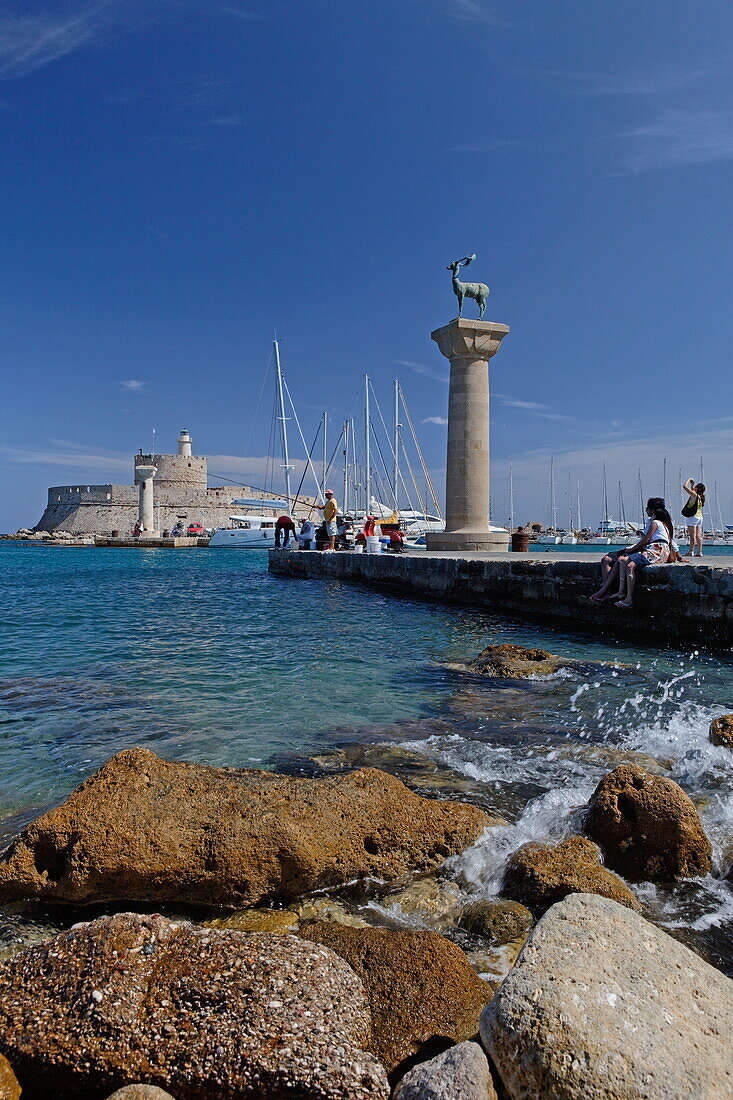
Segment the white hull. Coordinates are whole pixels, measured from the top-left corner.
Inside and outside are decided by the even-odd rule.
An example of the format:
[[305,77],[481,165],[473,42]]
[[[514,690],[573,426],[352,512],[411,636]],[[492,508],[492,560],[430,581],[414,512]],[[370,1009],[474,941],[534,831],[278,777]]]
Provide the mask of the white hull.
[[271,548],[275,546],[274,530],[251,530],[222,528],[216,531],[212,536],[209,544],[210,548],[243,548],[256,549]]

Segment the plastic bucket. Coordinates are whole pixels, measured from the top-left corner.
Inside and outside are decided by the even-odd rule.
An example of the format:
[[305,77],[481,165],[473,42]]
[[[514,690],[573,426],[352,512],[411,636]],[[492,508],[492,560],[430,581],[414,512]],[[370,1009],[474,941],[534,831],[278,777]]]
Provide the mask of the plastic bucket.
[[366,552],[369,554],[376,554],[381,553],[382,548],[379,536],[366,536]]

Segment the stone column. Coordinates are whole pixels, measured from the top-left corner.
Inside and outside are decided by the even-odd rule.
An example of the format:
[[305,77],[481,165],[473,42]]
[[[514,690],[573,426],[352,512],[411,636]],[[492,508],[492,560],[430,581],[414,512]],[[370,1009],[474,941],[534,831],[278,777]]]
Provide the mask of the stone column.
[[153,478],[157,472],[157,467],[152,465],[148,466],[138,465],[135,470],[139,480],[139,513],[138,517],[145,534],[151,536],[155,534]]
[[489,382],[488,361],[497,351],[509,328],[503,324],[458,318],[430,334],[451,364],[449,397],[446,478],[446,532],[427,535],[427,549],[439,551],[508,551],[509,533],[501,528],[490,529],[488,520],[490,487],[489,464]]

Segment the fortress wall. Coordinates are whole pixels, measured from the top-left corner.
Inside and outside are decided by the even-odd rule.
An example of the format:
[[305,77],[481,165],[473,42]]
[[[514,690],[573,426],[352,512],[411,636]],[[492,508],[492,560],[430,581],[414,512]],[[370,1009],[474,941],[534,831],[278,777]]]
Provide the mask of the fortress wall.
[[135,469],[135,484],[138,485],[137,467],[143,465],[154,465],[158,469],[155,478],[155,485],[162,488],[168,486],[205,491],[207,487],[207,459],[202,456],[195,456],[154,454],[143,455],[137,454],[134,459]]

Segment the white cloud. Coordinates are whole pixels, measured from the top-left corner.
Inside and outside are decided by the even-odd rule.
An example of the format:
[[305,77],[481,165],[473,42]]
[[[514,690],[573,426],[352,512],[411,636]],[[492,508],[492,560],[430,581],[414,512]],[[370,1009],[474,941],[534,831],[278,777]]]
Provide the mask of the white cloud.
[[427,416],[429,417],[423,418],[422,423],[427,424],[431,424],[443,426],[448,424],[448,419],[440,416]]
[[42,465],[68,468],[83,472],[85,478],[99,471],[108,471],[116,473],[124,469],[130,473],[130,484],[132,480],[132,459],[130,455],[125,456],[117,452],[99,451],[80,445],[75,450],[73,444],[64,444],[60,441],[50,441],[53,448],[61,445],[60,449],[45,450],[19,447],[10,445],[0,445],[0,461],[13,465]]
[[505,407],[515,408],[526,411],[534,415],[544,419],[564,421],[569,421],[574,418],[554,412],[551,407],[541,403],[528,401],[500,393],[496,393],[492,396],[500,401],[501,405]]
[[449,369],[442,369],[437,366],[432,366],[413,361],[405,360],[394,360],[397,365],[406,367],[414,372],[437,381],[447,384],[449,381]]
[[455,18],[465,22],[478,23],[499,24],[505,21],[498,13],[495,6],[482,3],[478,0],[445,0],[448,13]]
[[733,112],[726,110],[677,110],[664,110],[648,123],[628,130],[616,135],[621,147],[619,162],[621,170],[629,174],[686,165],[727,161],[733,159]]
[[131,392],[138,392],[144,389],[146,382],[134,379],[129,379],[121,381],[121,388],[126,391]]
[[33,14],[4,11],[0,16],[0,79],[19,79],[71,53],[87,44],[102,29],[111,10],[119,5],[120,0],[102,0],[100,2],[78,6],[74,14],[63,15],[46,13]]

